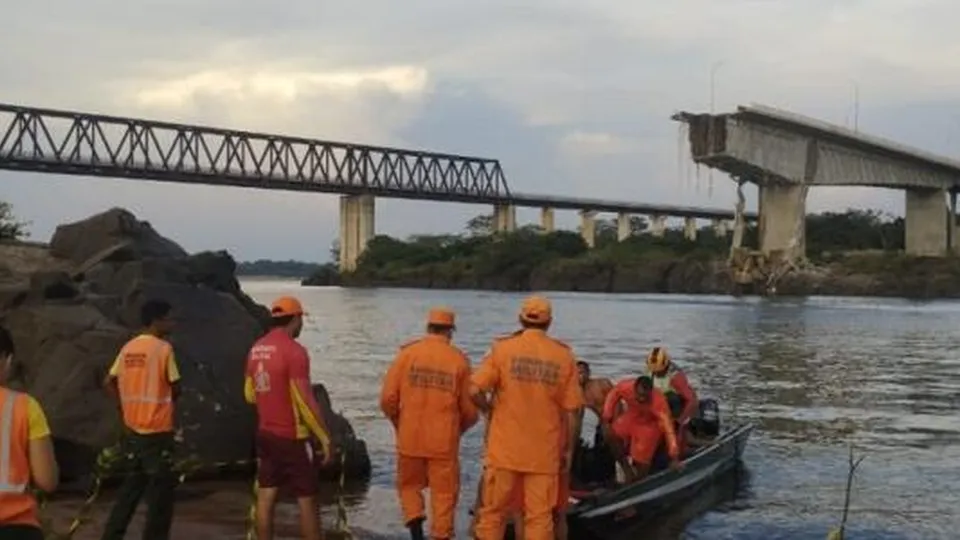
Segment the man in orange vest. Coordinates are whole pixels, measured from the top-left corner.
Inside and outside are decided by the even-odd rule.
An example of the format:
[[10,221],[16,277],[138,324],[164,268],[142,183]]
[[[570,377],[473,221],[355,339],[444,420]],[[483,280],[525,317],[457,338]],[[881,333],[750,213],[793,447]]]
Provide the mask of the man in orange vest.
[[[482,498],[475,529],[476,537],[481,540],[502,540],[505,519],[510,511],[515,486],[522,484],[524,532],[528,540],[554,540],[554,512],[561,474],[568,474],[580,429],[580,410],[584,404],[573,353],[567,345],[546,335],[553,318],[549,300],[534,296],[523,301],[519,316],[522,329],[509,336],[495,340],[479,368],[472,375],[470,392],[478,408],[488,407],[486,392],[496,393],[495,411],[491,416],[484,463]],[[563,434],[568,439],[565,449],[560,441]],[[568,430],[564,434],[564,416]]]
[[57,488],[59,474],[47,421],[39,403],[29,395],[6,388],[11,371],[14,351],[14,346],[9,330],[0,327],[0,538],[14,538],[26,540],[43,540],[44,536],[39,524],[36,500],[28,489],[32,485],[45,492],[52,492]]
[[290,296],[277,299],[271,307],[272,329],[252,346],[247,361],[244,393],[247,401],[256,406],[258,421],[256,448],[258,463],[258,484],[256,512],[257,536],[259,540],[272,540],[274,510],[280,489],[288,490],[296,497],[300,513],[301,533],[306,540],[322,539],[318,500],[318,471],[316,467],[314,446],[310,442],[311,435],[320,443],[324,466],[329,464],[333,454],[329,433],[312,389],[309,370],[310,360],[308,352],[296,340],[302,330],[304,312],[301,302]]
[[145,494],[147,501],[147,514],[143,534],[144,540],[169,539],[172,521],[176,480],[172,470],[172,457],[174,449],[174,404],[180,393],[180,376],[172,345],[166,339],[172,329],[171,304],[162,300],[147,300],[141,308],[142,332],[125,344],[117,356],[104,382],[107,391],[119,399],[126,431],[123,442],[123,452],[129,459],[129,471],[117,494],[116,500],[105,527],[102,540],[122,540],[137,506]]
[[478,412],[469,395],[470,364],[466,355],[450,343],[455,327],[455,314],[450,310],[438,308],[429,311],[426,336],[404,344],[386,374],[381,391],[381,409],[394,426],[396,434],[397,466],[397,484],[404,521],[413,540],[424,540],[423,525],[425,518],[423,488],[430,488],[431,514],[430,538],[435,540],[454,538],[454,518],[460,487],[459,449],[461,436],[478,421]]

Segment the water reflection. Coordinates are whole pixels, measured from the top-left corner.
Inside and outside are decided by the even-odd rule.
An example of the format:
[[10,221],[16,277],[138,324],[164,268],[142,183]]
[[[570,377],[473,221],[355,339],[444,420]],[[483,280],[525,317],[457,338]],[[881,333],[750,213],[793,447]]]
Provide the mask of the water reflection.
[[[705,515],[667,523],[663,538],[678,538],[681,528],[689,538],[822,538],[838,521],[845,477],[847,442],[854,442],[868,453],[854,496],[852,538],[954,538],[959,527],[960,480],[955,473],[960,422],[954,413],[960,387],[960,360],[951,354],[960,334],[960,304],[948,302],[923,303],[869,299],[776,299],[552,293],[556,314],[554,334],[570,343],[579,356],[593,363],[595,373],[616,378],[631,375],[641,368],[646,352],[655,342],[667,345],[703,395],[719,397],[724,417],[755,421],[758,425],[744,456],[751,474],[749,487]],[[494,336],[514,330],[520,295],[465,291],[347,290],[333,288],[297,290],[311,314],[303,338],[312,352],[314,378],[327,383],[335,404],[350,418],[372,452],[376,472],[369,493],[351,509],[351,520],[372,535],[402,535],[393,487],[393,443],[391,427],[380,417],[376,399],[381,377],[399,344],[422,331],[424,314],[431,305],[444,304],[458,311],[457,343],[477,362]],[[296,288],[293,284],[250,282],[244,288],[261,302]],[[481,435],[474,429],[463,443],[464,464],[478,462]],[[463,507],[474,499],[477,467],[464,465]],[[466,514],[461,511],[460,526],[466,525]]]

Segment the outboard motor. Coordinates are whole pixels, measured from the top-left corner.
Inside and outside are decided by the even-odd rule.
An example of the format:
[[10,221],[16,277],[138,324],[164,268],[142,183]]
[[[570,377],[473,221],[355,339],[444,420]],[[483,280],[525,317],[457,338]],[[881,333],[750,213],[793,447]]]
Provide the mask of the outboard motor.
[[704,437],[715,437],[719,435],[721,422],[718,402],[714,399],[708,398],[700,400],[696,418],[692,419],[690,427],[694,434]]

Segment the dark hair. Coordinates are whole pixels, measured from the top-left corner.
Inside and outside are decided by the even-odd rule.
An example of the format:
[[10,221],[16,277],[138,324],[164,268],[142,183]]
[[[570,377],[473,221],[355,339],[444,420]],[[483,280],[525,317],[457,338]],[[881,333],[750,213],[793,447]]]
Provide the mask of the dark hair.
[[523,329],[531,329],[546,330],[550,325],[550,321],[542,322],[534,322],[528,321],[521,319],[520,323]]
[[271,328],[283,328],[288,326],[294,319],[297,315],[285,315],[287,316],[275,317],[271,317]]
[[0,355],[6,356],[11,355],[15,353],[13,340],[11,335],[9,331],[4,327],[0,326]]
[[433,334],[438,334],[446,332],[452,330],[454,327],[451,325],[429,324],[427,326],[427,332]]
[[635,381],[635,387],[642,386],[645,390],[649,392],[653,389],[653,382],[652,377],[645,375],[638,377]]
[[588,372],[591,369],[589,363],[585,361],[581,360],[577,361],[576,364],[577,368],[581,367],[585,368]]
[[172,307],[170,303],[163,300],[148,300],[142,305],[140,314],[141,318],[141,322],[144,327],[150,326],[159,320],[166,318],[170,314]]

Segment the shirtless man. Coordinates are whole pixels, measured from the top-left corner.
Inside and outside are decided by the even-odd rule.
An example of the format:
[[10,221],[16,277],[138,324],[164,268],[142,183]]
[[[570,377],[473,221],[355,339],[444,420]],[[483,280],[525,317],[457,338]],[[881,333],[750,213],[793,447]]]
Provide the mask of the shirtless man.
[[588,363],[582,360],[577,362],[579,378],[583,393],[585,402],[585,408],[588,408],[596,414],[598,418],[601,416],[605,400],[608,393],[613,389],[614,385],[609,379],[603,378],[590,378],[591,370]]

